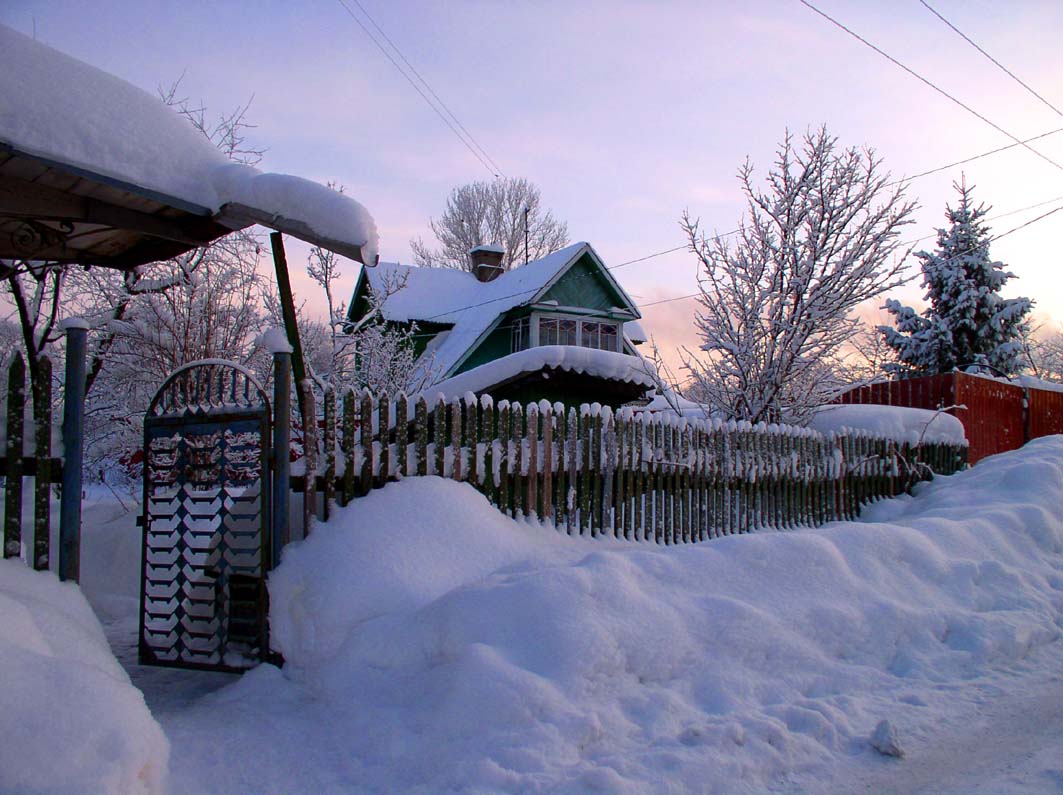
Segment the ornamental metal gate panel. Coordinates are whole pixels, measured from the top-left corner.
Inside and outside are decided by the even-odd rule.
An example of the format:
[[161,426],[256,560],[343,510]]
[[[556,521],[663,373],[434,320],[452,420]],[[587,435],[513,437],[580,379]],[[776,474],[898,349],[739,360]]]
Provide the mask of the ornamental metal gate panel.
[[246,669],[267,658],[269,651],[265,576],[270,568],[270,406],[265,391],[250,373],[235,363],[210,360],[191,363],[173,372],[153,398],[144,422],[144,498],[139,657],[141,664],[233,671]]

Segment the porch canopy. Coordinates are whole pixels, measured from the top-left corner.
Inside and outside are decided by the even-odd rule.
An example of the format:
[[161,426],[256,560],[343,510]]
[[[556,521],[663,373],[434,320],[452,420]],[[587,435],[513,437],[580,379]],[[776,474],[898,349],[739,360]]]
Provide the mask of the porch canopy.
[[362,204],[321,184],[293,176],[269,173],[229,160],[194,126],[152,94],[0,25],[0,46],[6,66],[0,72],[0,260],[27,260],[103,266],[127,270],[146,263],[174,257],[256,222],[372,266],[376,262],[378,241],[374,221]]

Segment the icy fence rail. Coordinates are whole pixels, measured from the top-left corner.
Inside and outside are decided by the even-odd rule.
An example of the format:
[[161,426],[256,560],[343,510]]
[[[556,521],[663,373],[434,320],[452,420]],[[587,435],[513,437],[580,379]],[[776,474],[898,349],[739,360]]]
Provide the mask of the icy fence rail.
[[345,390],[341,399],[328,387],[321,392],[319,423],[318,489],[324,492],[325,512],[337,497],[341,505],[403,476],[436,475],[470,483],[508,516],[538,518],[568,533],[672,543],[695,542],[761,527],[787,528],[855,517],[862,504],[908,491],[915,483],[966,468],[967,446],[941,443],[913,445],[865,433],[825,434],[792,426],[689,420],[585,404],[579,410],[545,402],[522,405],[468,395],[456,402],[415,400]]

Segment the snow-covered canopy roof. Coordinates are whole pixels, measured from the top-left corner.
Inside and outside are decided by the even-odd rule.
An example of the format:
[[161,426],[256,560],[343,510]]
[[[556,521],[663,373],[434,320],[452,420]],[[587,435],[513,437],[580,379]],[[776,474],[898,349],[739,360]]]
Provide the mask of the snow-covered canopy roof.
[[[77,180],[116,188],[151,204],[140,207],[141,212],[167,212],[172,219],[177,211],[208,217],[233,230],[257,222],[371,264],[377,257],[378,241],[374,220],[361,204],[323,185],[299,177],[267,173],[230,161],[186,120],[154,96],[118,78],[0,25],[0,49],[4,54],[4,67],[0,72],[0,175],[7,183],[19,179],[41,188],[33,197],[48,196],[47,190],[72,192],[80,198]],[[21,159],[20,173],[2,166],[13,158]],[[27,161],[33,161],[36,177],[25,174]]]
[[477,393],[488,388],[509,382],[525,374],[549,370],[587,375],[609,381],[629,383],[648,388],[657,383],[651,366],[644,358],[608,351],[569,346],[540,346],[517,352],[479,366],[439,382],[426,391],[434,395],[440,392],[449,400],[461,397],[470,392]]
[[585,242],[578,242],[544,257],[508,271],[490,282],[481,282],[470,272],[454,269],[428,268],[381,262],[378,267],[364,269],[370,288],[378,295],[387,295],[381,309],[384,319],[399,322],[418,321],[452,325],[452,329],[442,332],[433,342],[434,366],[440,374],[447,375],[486,333],[492,329],[504,313],[516,307],[537,302],[583,254],[589,254],[625,301],[627,309],[637,314],[637,308],[620,286],[612,278],[591,245]]

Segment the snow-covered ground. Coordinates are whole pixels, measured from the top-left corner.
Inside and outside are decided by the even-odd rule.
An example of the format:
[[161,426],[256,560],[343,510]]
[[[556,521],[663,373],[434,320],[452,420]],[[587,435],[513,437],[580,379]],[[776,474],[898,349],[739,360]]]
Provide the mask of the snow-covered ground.
[[[241,678],[135,666],[136,528],[113,500],[99,499],[87,508],[85,590],[170,743],[170,793],[411,792],[701,793],[730,792],[1061,792],[1063,782],[1063,437],[1052,437],[983,461],[973,470],[920,486],[916,496],[876,504],[859,521],[788,533],[755,533],[681,548],[572,538],[502,517],[469,487],[435,478],[409,479],[358,501],[289,552],[271,580],[273,636],[289,660],[283,670],[264,665]],[[904,756],[896,759],[874,751],[869,738],[885,720]]]

